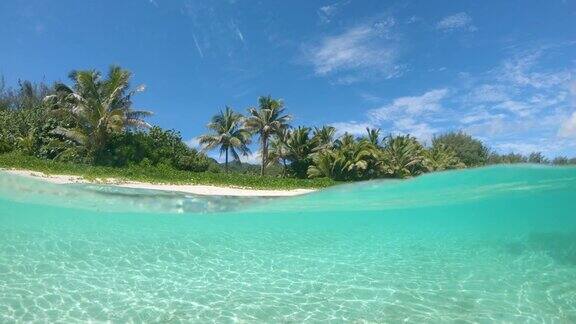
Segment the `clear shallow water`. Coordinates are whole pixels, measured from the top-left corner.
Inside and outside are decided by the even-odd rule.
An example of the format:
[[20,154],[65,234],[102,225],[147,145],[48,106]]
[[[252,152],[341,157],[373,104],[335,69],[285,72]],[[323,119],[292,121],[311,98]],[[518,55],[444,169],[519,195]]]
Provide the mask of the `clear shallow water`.
[[111,321],[182,322],[198,321],[283,322],[356,320],[374,322],[407,320],[414,322],[476,321],[521,322],[576,322],[576,168],[498,167],[433,174],[406,181],[380,181],[339,187],[301,197],[278,199],[211,198],[83,185],[52,185],[30,179],[0,174],[0,322],[27,321]]

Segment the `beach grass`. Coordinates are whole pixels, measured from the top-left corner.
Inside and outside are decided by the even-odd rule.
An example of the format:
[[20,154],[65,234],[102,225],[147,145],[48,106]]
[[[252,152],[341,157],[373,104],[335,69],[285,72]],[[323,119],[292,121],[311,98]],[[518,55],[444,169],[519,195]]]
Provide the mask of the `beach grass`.
[[158,184],[196,185],[208,185],[245,188],[282,190],[323,188],[336,184],[336,182],[327,178],[313,179],[305,179],[285,178],[273,176],[262,176],[250,174],[215,172],[193,172],[177,170],[167,165],[152,166],[140,165],[133,165],[121,168],[90,165],[49,160],[29,156],[16,152],[0,154],[0,168],[30,170],[52,175],[67,175],[80,176],[91,181],[104,181],[109,178],[118,181],[134,181]]

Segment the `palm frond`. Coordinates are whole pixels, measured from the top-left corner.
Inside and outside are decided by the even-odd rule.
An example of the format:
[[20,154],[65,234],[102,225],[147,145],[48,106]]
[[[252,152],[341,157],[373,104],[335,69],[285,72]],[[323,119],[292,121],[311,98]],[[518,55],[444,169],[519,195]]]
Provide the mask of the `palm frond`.
[[88,135],[84,134],[82,129],[77,128],[71,129],[67,129],[62,127],[58,127],[52,131],[53,134],[62,136],[82,145],[86,144],[88,140]]

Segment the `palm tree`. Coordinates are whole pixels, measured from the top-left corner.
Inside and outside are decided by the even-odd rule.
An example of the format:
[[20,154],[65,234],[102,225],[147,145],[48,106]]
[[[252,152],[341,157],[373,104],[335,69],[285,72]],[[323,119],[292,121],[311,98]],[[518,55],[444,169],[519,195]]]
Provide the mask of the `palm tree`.
[[259,134],[261,145],[261,175],[264,175],[264,171],[268,161],[268,150],[270,137],[276,134],[283,129],[289,127],[287,126],[292,116],[283,114],[285,109],[282,100],[274,99],[270,96],[260,97],[258,108],[253,107],[248,109],[249,115],[246,121],[247,128],[253,132]]
[[346,132],[339,138],[334,142],[334,146],[339,149],[347,148],[356,144],[356,140],[354,136],[351,134]]
[[335,180],[358,180],[369,179],[377,176],[378,151],[376,147],[366,140],[361,140],[357,141],[351,134],[345,134],[336,141],[334,149],[327,149],[312,155],[313,164],[308,167],[308,177],[312,178],[319,177],[329,177]]
[[326,177],[330,178],[334,180],[346,180],[348,177],[348,173],[346,165],[346,162],[339,152],[335,150],[328,149],[319,152],[313,156],[313,164],[309,166],[307,173],[309,178],[315,178]]
[[224,111],[220,111],[220,113],[212,117],[211,121],[206,127],[213,132],[201,136],[199,141],[205,150],[213,149],[220,146],[220,154],[225,153],[225,170],[228,171],[229,153],[231,153],[234,160],[239,161],[239,152],[245,156],[250,152],[248,145],[251,139],[251,133],[244,128],[244,117],[227,106]]
[[444,170],[464,168],[465,164],[460,161],[460,160],[454,151],[442,144],[437,144],[432,147],[423,151],[425,159],[424,164],[427,170],[431,172],[434,171],[440,171]]
[[317,143],[317,149],[320,150],[328,149],[333,147],[336,130],[336,128],[332,126],[322,126],[321,128],[315,127],[313,133],[313,138]]
[[316,150],[317,142],[310,137],[310,128],[299,126],[291,131],[286,141],[287,157],[290,162],[290,170],[293,175],[300,178],[305,178],[307,175],[307,170],[312,162],[312,155]]
[[288,155],[288,150],[287,143],[290,136],[290,130],[287,128],[283,128],[274,136],[270,142],[270,146],[268,160],[269,158],[268,164],[277,163],[282,163],[282,178],[286,175]]
[[383,173],[389,176],[401,178],[405,178],[418,175],[425,171],[424,162],[424,149],[420,143],[413,137],[407,135],[405,136],[391,136],[386,139],[384,147],[382,151],[382,161],[381,166]]
[[88,158],[94,161],[105,147],[110,134],[123,132],[126,128],[147,128],[151,126],[142,119],[151,115],[151,112],[132,109],[131,97],[136,93],[144,90],[144,85],[140,86],[133,90],[129,90],[130,72],[117,66],[111,66],[106,79],[102,79],[100,73],[94,70],[80,71],[74,71],[69,75],[74,84],[73,88],[61,83],[55,85],[55,94],[46,96],[43,101],[51,108],[53,113],[70,117],[72,121],[70,127],[56,127],[54,133],[65,137],[77,143],[86,150]]
[[366,138],[370,143],[376,147],[380,146],[379,145],[379,141],[380,135],[381,130],[378,128],[371,128],[367,127],[366,129],[367,133],[367,137]]

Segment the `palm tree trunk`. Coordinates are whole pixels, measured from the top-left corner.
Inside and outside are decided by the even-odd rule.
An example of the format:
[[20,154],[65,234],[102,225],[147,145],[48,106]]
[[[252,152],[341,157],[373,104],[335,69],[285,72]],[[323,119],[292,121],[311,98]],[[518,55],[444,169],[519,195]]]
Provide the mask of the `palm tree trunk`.
[[262,136],[262,156],[261,172],[261,176],[265,175],[264,174],[266,161],[267,161],[267,155],[268,151],[267,144],[267,140],[266,136]]
[[225,154],[225,172],[228,172],[228,150],[229,150],[227,147]]

